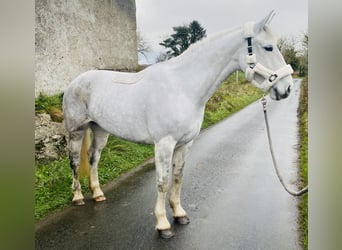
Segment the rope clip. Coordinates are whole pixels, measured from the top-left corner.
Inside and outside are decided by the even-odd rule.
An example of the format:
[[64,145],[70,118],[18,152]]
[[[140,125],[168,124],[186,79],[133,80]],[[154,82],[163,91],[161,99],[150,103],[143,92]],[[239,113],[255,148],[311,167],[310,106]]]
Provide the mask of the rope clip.
[[261,100],[262,105],[263,107],[263,111],[266,112],[266,107],[267,101],[265,97],[265,95],[264,95]]

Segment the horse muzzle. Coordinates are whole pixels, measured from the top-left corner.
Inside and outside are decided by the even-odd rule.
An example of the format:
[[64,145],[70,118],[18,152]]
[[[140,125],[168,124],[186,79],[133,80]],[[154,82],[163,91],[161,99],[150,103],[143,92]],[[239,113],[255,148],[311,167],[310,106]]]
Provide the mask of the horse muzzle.
[[[246,79],[252,83],[255,86],[259,88],[263,91],[266,92],[270,90],[270,89],[274,89],[275,84],[285,77],[291,75],[293,72],[292,66],[288,64],[281,68],[275,71],[271,70],[259,63],[257,63],[252,67],[247,67],[247,68],[245,72]],[[290,88],[280,95],[281,94],[278,94],[280,98],[281,99],[286,97],[281,97],[287,94],[288,97],[291,88]],[[264,81],[260,83],[255,79],[256,74],[264,78]]]
[[291,86],[293,85],[289,85],[283,93],[279,92],[277,88],[271,88],[269,92],[270,92],[270,95],[271,99],[275,100],[279,100],[287,98],[290,94],[291,92]]

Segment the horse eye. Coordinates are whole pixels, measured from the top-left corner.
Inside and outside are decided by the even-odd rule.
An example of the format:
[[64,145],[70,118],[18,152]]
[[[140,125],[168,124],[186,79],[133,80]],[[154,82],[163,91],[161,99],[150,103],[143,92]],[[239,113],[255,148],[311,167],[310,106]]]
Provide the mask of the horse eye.
[[273,51],[273,46],[271,45],[267,46],[264,47],[265,50],[270,52]]

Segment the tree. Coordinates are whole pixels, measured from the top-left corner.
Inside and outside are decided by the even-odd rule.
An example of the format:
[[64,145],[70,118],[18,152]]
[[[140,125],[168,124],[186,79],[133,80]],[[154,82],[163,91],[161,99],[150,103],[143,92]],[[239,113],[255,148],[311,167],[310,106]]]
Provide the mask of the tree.
[[304,33],[304,36],[302,40],[302,47],[299,52],[299,62],[300,60],[299,67],[299,76],[303,76],[307,75],[308,71],[308,34],[306,33]]
[[297,71],[299,76],[303,76],[307,75],[308,69],[308,35],[307,33],[303,33],[303,37],[299,43],[298,39],[290,38],[280,38],[277,45],[284,58],[287,63],[291,64],[292,68],[296,71]]
[[137,33],[137,46],[138,54],[140,54],[144,56],[146,59],[147,55],[146,54],[151,51],[151,49],[147,42],[146,41],[146,40],[141,34],[138,30]]
[[165,61],[169,59],[167,54],[162,52],[155,58],[155,61],[156,63]]
[[205,37],[206,37],[206,30],[202,27],[198,21],[194,20],[189,25],[185,25],[173,27],[173,29],[174,33],[168,38],[162,42],[158,44],[168,49],[166,52],[168,58],[174,57],[179,55],[185,51],[190,45],[200,40]]
[[287,63],[291,65],[294,71],[298,71],[299,67],[299,59],[297,55],[297,51],[295,48],[295,40],[293,39],[280,38],[277,45],[284,58]]
[[206,30],[202,27],[198,21],[194,20],[189,24],[190,34],[190,44],[195,43],[195,42],[200,40],[205,37],[206,37]]

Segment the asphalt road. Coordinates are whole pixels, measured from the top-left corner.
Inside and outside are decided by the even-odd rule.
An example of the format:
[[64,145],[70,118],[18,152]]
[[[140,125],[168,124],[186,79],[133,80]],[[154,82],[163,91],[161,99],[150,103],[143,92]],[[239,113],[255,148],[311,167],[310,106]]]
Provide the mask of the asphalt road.
[[[297,227],[297,200],[284,191],[274,171],[268,146],[261,104],[256,102],[227,119],[201,133],[191,149],[185,166],[182,203],[191,220],[190,224],[185,226],[173,225],[173,229],[176,234],[172,239],[166,240],[160,239],[154,228],[155,220],[153,212],[156,199],[155,174],[153,164],[145,167],[106,190],[107,201],[98,204],[88,198],[84,207],[71,207],[41,222],[36,226],[35,237],[36,249],[156,249],[300,249]],[[286,99],[278,102],[268,99],[268,112],[275,153],[285,179],[295,189],[297,168],[296,164],[297,126],[297,112],[300,80],[296,80],[294,88],[290,96]],[[170,208],[168,218],[172,221]]]

